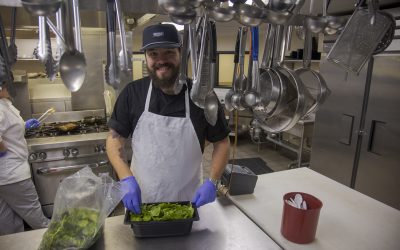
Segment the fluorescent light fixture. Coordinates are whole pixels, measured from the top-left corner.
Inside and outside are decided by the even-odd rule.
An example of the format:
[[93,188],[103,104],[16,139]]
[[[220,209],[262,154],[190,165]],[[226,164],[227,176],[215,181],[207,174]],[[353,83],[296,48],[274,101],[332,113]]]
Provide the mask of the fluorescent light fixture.
[[183,25],[179,25],[175,23],[171,22],[162,22],[162,24],[171,24],[175,26],[178,31],[178,32],[183,30],[184,28],[184,26]]

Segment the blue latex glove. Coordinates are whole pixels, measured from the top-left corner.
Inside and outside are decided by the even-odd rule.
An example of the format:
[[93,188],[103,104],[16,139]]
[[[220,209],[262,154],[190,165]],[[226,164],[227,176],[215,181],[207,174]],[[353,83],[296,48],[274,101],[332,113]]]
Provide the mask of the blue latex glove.
[[7,151],[3,151],[5,152],[0,152],[0,158],[5,156],[7,153]]
[[140,214],[141,212],[140,206],[141,204],[141,191],[139,186],[134,176],[130,176],[121,180],[122,188],[126,191],[127,191],[126,195],[124,196],[122,200],[125,207],[130,211],[136,214]]
[[30,119],[25,122],[25,127],[26,129],[30,129],[39,127],[40,123],[37,119]]
[[197,206],[195,207],[199,207],[208,203],[215,201],[216,197],[216,187],[210,180],[206,180],[197,190],[193,199],[192,198],[192,203],[193,203]]

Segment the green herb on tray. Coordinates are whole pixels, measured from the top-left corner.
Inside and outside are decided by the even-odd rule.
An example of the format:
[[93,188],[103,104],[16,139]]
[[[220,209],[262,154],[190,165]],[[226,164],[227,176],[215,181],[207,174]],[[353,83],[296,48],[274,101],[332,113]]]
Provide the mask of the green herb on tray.
[[158,204],[145,204],[141,206],[141,214],[135,214],[131,213],[130,216],[131,221],[165,221],[172,220],[185,219],[192,218],[194,213],[194,209],[189,203],[188,205],[173,203],[160,203]]
[[98,231],[99,215],[99,211],[86,208],[74,208],[63,213],[60,219],[56,221],[52,220],[47,231],[45,233],[40,245],[39,250],[55,250],[68,248],[81,249],[86,249],[93,243],[96,238],[96,235]]

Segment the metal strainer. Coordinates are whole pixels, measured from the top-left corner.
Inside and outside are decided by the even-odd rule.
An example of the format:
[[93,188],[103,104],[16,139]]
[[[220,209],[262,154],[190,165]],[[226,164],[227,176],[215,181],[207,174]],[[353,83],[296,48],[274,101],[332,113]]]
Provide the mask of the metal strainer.
[[366,62],[370,57],[381,40],[388,30],[392,25],[393,21],[388,15],[382,13],[381,11],[377,11],[377,0],[368,0],[369,9],[358,7],[350,18],[343,31],[333,46],[327,57],[327,60],[339,65],[347,70],[358,74]]

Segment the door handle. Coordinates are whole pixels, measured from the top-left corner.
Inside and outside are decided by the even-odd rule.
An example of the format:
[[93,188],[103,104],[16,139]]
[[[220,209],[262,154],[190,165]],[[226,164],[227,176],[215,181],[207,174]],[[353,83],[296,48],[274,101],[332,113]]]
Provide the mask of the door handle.
[[44,167],[37,169],[37,174],[44,175],[57,174],[65,172],[67,172],[84,168],[85,167],[89,167],[92,169],[108,165],[109,161],[107,160],[103,161],[101,161],[97,163],[81,164],[80,165],[68,166],[59,167],[49,168]]

